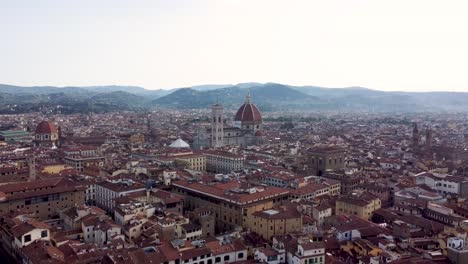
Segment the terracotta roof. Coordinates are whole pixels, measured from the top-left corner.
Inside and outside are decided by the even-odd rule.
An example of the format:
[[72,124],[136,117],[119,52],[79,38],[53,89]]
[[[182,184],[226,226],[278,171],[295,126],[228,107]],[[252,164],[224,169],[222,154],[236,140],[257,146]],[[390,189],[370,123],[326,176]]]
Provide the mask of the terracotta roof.
[[210,250],[213,255],[214,256],[239,251],[246,249],[245,245],[244,245],[240,239],[235,239],[231,242],[233,243],[223,244],[216,240],[217,241],[211,241],[207,242],[206,247]]
[[235,116],[234,121],[248,122],[257,121],[257,122],[262,121],[262,118],[260,112],[256,106],[250,102],[250,96],[247,96],[246,101],[238,110]]
[[296,208],[292,207],[286,207],[288,208],[271,209],[263,211],[259,211],[255,212],[252,214],[253,216],[267,219],[271,220],[282,219],[287,219],[300,218],[301,214],[298,212]]
[[51,123],[47,121],[41,121],[36,128],[35,133],[38,134],[48,134],[57,133],[57,128]]
[[308,242],[300,244],[304,250],[310,250],[322,248],[325,248],[325,244],[322,242]]
[[17,225],[12,228],[11,229],[12,234],[16,237],[20,237],[29,232],[33,230],[38,228],[41,229],[48,229],[49,227],[48,225],[41,222],[31,221],[29,222],[22,223],[18,225]]
[[240,204],[247,204],[255,202],[262,200],[270,199],[274,197],[285,195],[289,193],[287,189],[272,187],[264,188],[263,190],[252,193],[244,192],[238,191],[240,192],[232,191],[240,188],[240,184],[236,182],[223,183],[219,183],[214,185],[208,185],[196,182],[191,183],[187,181],[178,181],[173,183],[173,186],[189,190],[196,192],[200,194],[211,196],[233,203]]

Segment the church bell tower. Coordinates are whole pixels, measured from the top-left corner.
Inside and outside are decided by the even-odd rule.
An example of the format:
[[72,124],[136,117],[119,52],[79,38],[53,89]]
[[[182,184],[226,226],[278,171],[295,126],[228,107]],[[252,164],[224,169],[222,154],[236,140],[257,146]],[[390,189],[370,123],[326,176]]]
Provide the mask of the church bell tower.
[[212,110],[211,131],[211,147],[215,148],[222,147],[223,145],[224,140],[223,121],[223,106],[217,103],[212,106]]

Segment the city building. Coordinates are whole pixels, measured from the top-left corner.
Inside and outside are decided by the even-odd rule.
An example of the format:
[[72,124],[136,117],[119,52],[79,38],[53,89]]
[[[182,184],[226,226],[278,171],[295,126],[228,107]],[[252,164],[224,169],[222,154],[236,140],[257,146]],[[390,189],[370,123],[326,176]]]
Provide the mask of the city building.
[[273,236],[286,234],[291,233],[297,233],[301,232],[303,227],[302,222],[302,216],[293,205],[287,207],[276,207],[271,209],[260,211],[255,212],[247,216],[246,221],[246,227],[255,232],[267,240],[271,240]]
[[33,136],[28,131],[20,130],[9,130],[7,131],[0,131],[0,141],[3,141],[7,143],[26,142],[31,142],[33,138]]
[[92,157],[82,156],[68,156],[63,158],[65,164],[75,169],[80,172],[83,172],[87,167],[94,166],[103,167],[104,165],[105,159],[104,157],[96,156]]
[[236,154],[225,151],[211,150],[205,150],[204,154],[206,158],[206,167],[207,171],[218,173],[224,173],[226,174],[244,169],[245,156],[240,155]]
[[174,191],[187,197],[186,201],[186,205],[189,210],[193,210],[202,207],[207,207],[214,211],[216,220],[217,232],[232,229],[236,227],[247,227],[247,217],[254,212],[270,209],[286,200],[288,196],[288,191],[282,188],[270,187],[258,187],[242,188],[238,182],[216,183],[207,185],[196,182],[181,181],[173,182]]
[[196,153],[192,153],[194,154],[178,155],[174,158],[175,163],[182,166],[187,169],[198,171],[206,171],[206,159],[205,155]]
[[142,191],[146,190],[145,186],[142,184],[129,179],[120,179],[118,180],[101,182],[96,184],[96,206],[100,207],[111,213],[115,206],[115,200],[113,199],[123,196],[136,192]]
[[308,150],[308,160],[309,172],[314,175],[319,176],[323,175],[329,171],[339,171],[344,169],[345,159],[345,151],[339,147],[331,146],[318,146],[312,148]]
[[361,194],[355,194],[340,196],[336,201],[336,207],[335,211],[338,216],[343,214],[350,215],[355,215],[363,219],[369,219],[374,211],[381,208],[381,203],[380,199],[376,196],[370,193],[366,192],[362,192]]
[[54,178],[56,179],[36,180],[31,182],[13,183],[0,186],[0,215],[4,215],[10,213],[16,213],[20,212],[26,214],[32,214],[39,219],[46,220],[58,215],[59,211],[65,208],[77,206],[81,206],[85,204],[85,187],[71,181],[61,178]]

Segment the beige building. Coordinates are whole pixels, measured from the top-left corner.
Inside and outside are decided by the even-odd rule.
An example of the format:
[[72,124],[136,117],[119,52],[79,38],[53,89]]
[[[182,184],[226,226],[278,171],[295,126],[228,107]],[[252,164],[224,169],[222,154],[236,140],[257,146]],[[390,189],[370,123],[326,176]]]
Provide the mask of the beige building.
[[336,202],[336,209],[335,211],[337,215],[347,214],[348,215],[355,215],[363,219],[368,220],[372,215],[374,211],[381,208],[381,200],[376,196],[370,193],[364,192],[363,193],[352,195],[347,195],[339,197]]
[[302,230],[302,217],[295,207],[281,207],[277,208],[271,209],[256,212],[246,217],[246,225],[251,231],[255,232],[260,235],[265,239],[270,240],[274,236],[278,235],[282,235],[290,233],[301,232]]
[[66,157],[63,159],[65,164],[77,170],[78,171],[83,172],[85,168],[92,166],[94,166],[103,167],[105,162],[105,158],[96,156],[97,157],[87,157],[73,156],[69,156],[71,157]]
[[206,159],[204,155],[200,154],[190,154],[186,155],[181,155],[176,157],[174,161],[178,164],[184,165],[187,169],[198,171],[206,171]]
[[240,184],[236,181],[225,183],[217,183],[209,185],[196,182],[178,181],[173,183],[173,190],[179,194],[186,196],[186,205],[190,211],[201,207],[207,207],[212,209],[215,214],[216,224],[216,228],[217,232],[227,230],[237,227],[248,227],[247,220],[248,216],[258,211],[262,211],[273,208],[273,206],[280,204],[288,198],[288,191],[282,188],[270,187],[253,187],[246,189],[241,188]]

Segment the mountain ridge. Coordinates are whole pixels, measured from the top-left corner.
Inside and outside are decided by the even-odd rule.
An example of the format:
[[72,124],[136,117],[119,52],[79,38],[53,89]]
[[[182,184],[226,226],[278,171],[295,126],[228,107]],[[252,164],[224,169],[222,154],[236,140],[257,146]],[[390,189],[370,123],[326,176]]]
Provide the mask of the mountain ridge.
[[264,111],[277,110],[348,111],[404,112],[437,111],[468,111],[468,92],[394,92],[375,90],[363,87],[329,88],[314,86],[295,86],[276,83],[250,83],[235,84],[211,84],[165,90],[151,90],[136,86],[121,86],[117,85],[89,86],[82,87],[76,86],[57,87],[53,86],[33,86],[29,87],[0,84],[0,113],[11,113],[29,111],[36,111],[44,107],[69,109],[65,112],[135,110],[150,110],[156,108],[186,109],[207,108],[212,104],[218,101],[224,104],[227,109],[241,106],[246,94],[250,91],[254,102]]

